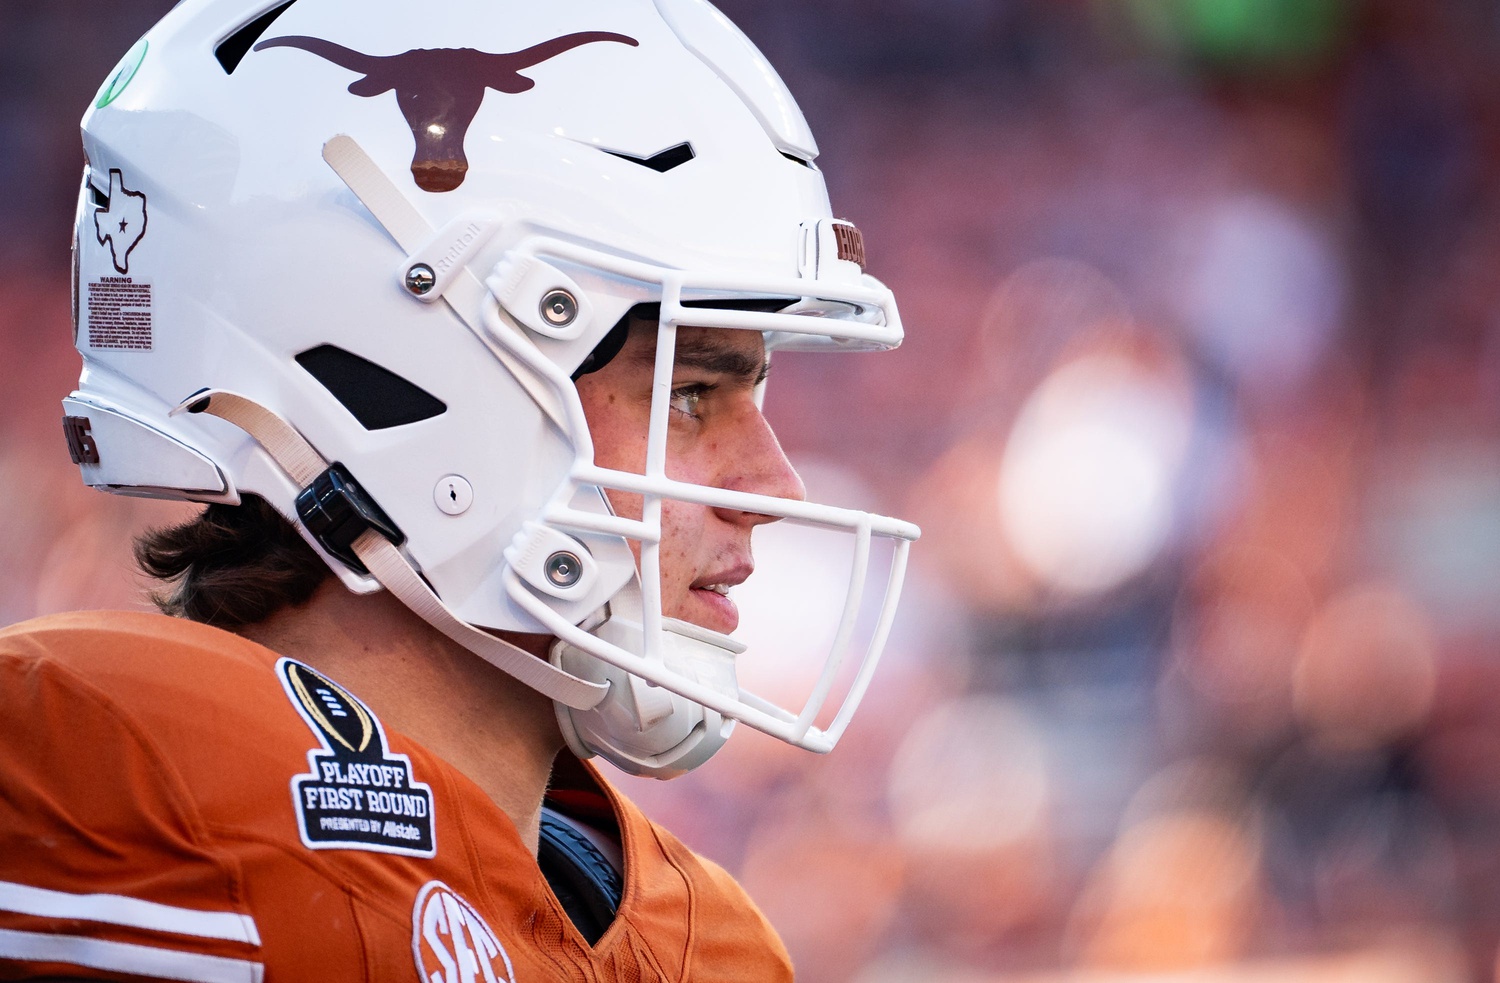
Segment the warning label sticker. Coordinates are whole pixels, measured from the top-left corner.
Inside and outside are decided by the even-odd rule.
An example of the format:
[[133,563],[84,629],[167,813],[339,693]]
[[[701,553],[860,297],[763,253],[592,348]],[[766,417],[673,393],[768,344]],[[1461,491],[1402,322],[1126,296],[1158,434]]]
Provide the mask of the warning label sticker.
[[126,276],[106,276],[88,283],[86,301],[87,345],[97,349],[151,350],[153,345],[152,296],[151,284]]

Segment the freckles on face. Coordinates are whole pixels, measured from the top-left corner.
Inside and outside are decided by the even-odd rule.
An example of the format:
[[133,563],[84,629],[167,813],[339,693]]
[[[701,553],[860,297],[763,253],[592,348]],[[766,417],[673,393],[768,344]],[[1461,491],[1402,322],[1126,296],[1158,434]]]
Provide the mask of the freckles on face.
[[[686,327],[678,330],[667,443],[667,476],[678,481],[794,499],[802,498],[801,485],[755,402],[755,391],[767,371],[764,345],[759,332]],[[727,592],[753,571],[750,544],[752,528],[772,520],[768,517],[667,499],[662,506],[660,559],[663,614],[728,634],[738,625],[738,612]],[[657,333],[655,323],[633,322],[625,347],[603,369],[580,378],[577,385],[594,444],[596,465],[608,469],[644,474],[647,450]],[[618,515],[640,519],[644,509],[640,495],[608,490],[611,506]],[[631,543],[639,564],[639,543]]]

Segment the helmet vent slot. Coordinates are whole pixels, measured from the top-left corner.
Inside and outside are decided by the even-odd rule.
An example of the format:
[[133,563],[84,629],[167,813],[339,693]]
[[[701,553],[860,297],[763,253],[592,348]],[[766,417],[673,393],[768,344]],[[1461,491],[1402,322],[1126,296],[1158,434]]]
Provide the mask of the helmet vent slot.
[[215,56],[227,74],[232,74],[249,49],[269,28],[273,22],[297,0],[284,0],[224,38],[215,48]]
[[333,345],[322,345],[297,354],[295,360],[341,403],[366,430],[381,430],[417,422],[437,416],[446,411],[446,404],[420,387],[385,368]]
[[811,161],[784,151],[780,151],[781,155],[787,159],[799,165],[812,169],[814,166]]
[[690,143],[684,142],[647,157],[642,157],[621,152],[605,150],[605,152],[618,158],[636,163],[656,171],[664,173],[693,159],[696,155]]

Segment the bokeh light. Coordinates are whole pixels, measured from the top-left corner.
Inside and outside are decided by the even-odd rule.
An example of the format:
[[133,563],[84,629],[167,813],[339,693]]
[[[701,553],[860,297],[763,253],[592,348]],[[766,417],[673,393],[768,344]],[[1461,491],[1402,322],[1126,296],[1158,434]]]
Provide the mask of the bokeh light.
[[1299,719],[1333,749],[1362,750],[1376,747],[1417,730],[1430,712],[1436,684],[1435,641],[1425,613],[1399,590],[1374,584],[1353,586],[1327,602],[1313,617],[1303,636],[1295,672],[1295,701]]
[[1003,529],[1022,561],[1046,584],[1068,594],[1098,593],[1114,588],[1146,567],[1168,543],[1173,531],[1177,480],[1192,427],[1192,405],[1175,374],[1153,371],[1110,352],[1080,357],[1059,367],[1038,387],[1020,413],[1003,458],[997,495]]

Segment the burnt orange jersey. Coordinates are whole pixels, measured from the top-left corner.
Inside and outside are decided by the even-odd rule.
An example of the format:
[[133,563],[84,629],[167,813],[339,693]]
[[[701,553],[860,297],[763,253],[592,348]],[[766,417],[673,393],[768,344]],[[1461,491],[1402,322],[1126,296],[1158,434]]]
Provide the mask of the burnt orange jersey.
[[623,899],[614,922],[593,948],[575,931],[510,820],[464,775],[400,733],[391,732],[352,694],[303,664],[209,626],[140,613],[81,613],[44,618],[0,632],[0,979],[54,976],[221,981],[424,981],[430,983],[565,981],[767,981],[791,979],[790,961],[772,929],[731,877],[695,854],[593,775],[621,835],[626,869]]

